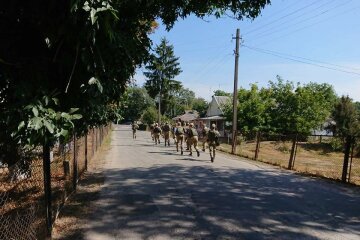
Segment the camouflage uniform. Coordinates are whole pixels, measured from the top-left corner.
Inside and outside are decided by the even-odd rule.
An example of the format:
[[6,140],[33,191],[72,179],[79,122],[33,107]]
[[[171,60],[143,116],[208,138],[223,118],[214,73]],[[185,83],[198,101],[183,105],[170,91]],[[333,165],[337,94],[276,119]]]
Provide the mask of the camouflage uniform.
[[194,127],[193,123],[190,123],[189,128],[187,132],[188,132],[188,141],[190,153],[189,155],[192,156],[192,148],[193,146],[197,153],[198,158],[200,156],[200,152],[197,147],[198,141],[198,135],[197,131]]
[[151,124],[150,124],[149,128],[150,128],[151,137],[153,141],[155,140],[154,137],[154,132],[153,131],[155,127],[155,123]]
[[153,132],[153,134],[155,141],[156,146],[158,144],[160,144],[160,136],[162,132],[161,128],[159,127],[157,123],[156,122]]
[[181,155],[183,155],[183,147],[184,133],[184,129],[180,122],[178,122],[177,125],[175,132],[176,138],[176,149],[178,153],[179,149],[179,145],[180,143]]
[[219,144],[218,139],[220,135],[220,134],[216,129],[216,125],[212,123],[211,128],[208,133],[208,138],[207,140],[209,147],[211,162],[214,162],[215,157],[216,147]]
[[165,145],[166,147],[167,143],[169,147],[170,145],[170,129],[171,131],[169,124],[166,122],[162,129],[163,130]]
[[209,130],[210,129],[206,127],[206,124],[203,125],[202,136],[202,151],[204,151],[205,153],[207,140]]
[[133,122],[132,125],[133,139],[136,139],[136,132],[139,127],[137,123],[135,122]]

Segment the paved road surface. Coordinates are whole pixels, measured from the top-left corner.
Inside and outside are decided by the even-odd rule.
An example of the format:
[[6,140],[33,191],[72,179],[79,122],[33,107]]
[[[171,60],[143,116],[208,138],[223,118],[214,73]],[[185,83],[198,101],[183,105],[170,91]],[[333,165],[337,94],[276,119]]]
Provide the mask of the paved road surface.
[[107,162],[104,168],[106,179],[100,198],[96,203],[96,213],[89,222],[90,230],[86,232],[85,240],[128,239],[340,239],[360,239],[360,193],[358,189],[345,187],[335,183],[308,177],[302,177],[287,171],[263,164],[245,160],[240,160],[220,153],[212,164],[208,153],[202,153],[200,157],[182,156],[176,152],[174,147],[154,146],[149,133],[139,131],[137,140],[132,139],[130,126],[116,126],[112,134],[111,148],[107,156]]

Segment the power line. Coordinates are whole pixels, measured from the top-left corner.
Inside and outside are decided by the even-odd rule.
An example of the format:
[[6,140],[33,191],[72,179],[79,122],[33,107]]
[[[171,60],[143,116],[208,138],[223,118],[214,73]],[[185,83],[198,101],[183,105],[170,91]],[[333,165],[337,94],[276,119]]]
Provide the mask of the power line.
[[[356,75],[360,76],[360,73],[346,70],[342,70],[348,68],[339,65],[331,64],[323,62],[321,63],[328,65],[337,66],[339,66],[344,69],[331,67],[319,64],[308,62],[302,60],[298,60],[300,59],[304,59],[305,60],[306,58],[299,57],[295,56],[291,57],[286,57],[288,56],[292,56],[292,55],[280,53],[264,49],[262,49],[245,45],[242,45],[242,46],[251,50],[266,54],[293,61],[305,64],[323,68],[340,72]],[[315,62],[319,62],[321,61],[312,60],[308,59],[310,61]],[[299,58],[299,59],[295,59],[295,58]]]
[[[344,3],[339,4],[331,8],[325,10],[315,15],[289,25],[284,27],[283,25],[276,26],[267,30],[264,32],[254,36],[252,37],[257,39],[272,35],[290,28],[305,22],[319,17],[333,10],[346,5],[353,1],[354,0],[351,0]],[[273,31],[271,30],[275,28],[280,28],[280,29]],[[285,22],[288,23],[290,22]],[[270,33],[265,33],[268,32]]]
[[272,24],[277,22],[287,17],[297,13],[301,11],[318,3],[320,2],[318,1],[314,1],[314,2],[294,11],[290,12],[290,13],[285,15],[270,22],[266,24],[254,29],[244,33],[246,34],[244,35],[260,30],[258,29],[262,29],[267,26],[272,25]]
[[293,34],[303,30],[314,26],[339,16],[342,15],[346,14],[353,11],[358,10],[360,7],[360,6],[356,6],[358,7],[353,7],[350,9],[348,9],[338,14],[333,15],[321,20],[305,26],[297,29],[289,33],[281,35],[281,36],[273,38],[272,39],[261,42],[258,44],[256,45],[260,45],[265,44],[271,42],[272,42],[275,40],[281,39],[288,36],[293,35]]

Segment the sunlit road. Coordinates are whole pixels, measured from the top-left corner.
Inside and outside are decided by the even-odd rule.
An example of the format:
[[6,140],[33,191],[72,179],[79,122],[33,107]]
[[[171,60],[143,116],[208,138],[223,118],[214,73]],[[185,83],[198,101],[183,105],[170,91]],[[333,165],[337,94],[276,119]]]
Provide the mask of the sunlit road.
[[107,155],[104,169],[106,180],[98,201],[94,203],[96,213],[88,222],[89,229],[84,238],[89,240],[108,239],[347,239],[360,239],[360,190],[323,180],[300,176],[278,168],[255,162],[238,159],[219,153],[214,163],[210,162],[209,152],[201,153],[200,157],[189,157],[187,152],[182,156],[176,151],[174,146],[164,147],[163,143],[159,146],[154,145],[148,132],[138,131],[137,139],[133,140],[130,126],[118,126],[112,132],[111,148]]

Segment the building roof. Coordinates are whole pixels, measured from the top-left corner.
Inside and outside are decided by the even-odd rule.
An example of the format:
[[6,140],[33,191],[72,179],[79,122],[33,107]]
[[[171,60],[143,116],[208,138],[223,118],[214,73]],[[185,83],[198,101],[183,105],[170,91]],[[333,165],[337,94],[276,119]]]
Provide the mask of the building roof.
[[175,121],[181,119],[181,121],[192,121],[198,118],[199,117],[199,113],[195,110],[187,110],[186,109],[185,114],[177,116],[171,119]]
[[214,96],[214,98],[218,104],[219,106],[220,107],[225,104],[231,101],[231,98],[227,96]]
[[222,120],[226,118],[222,116],[212,116],[208,117],[200,118],[200,120]]
[[230,103],[231,103],[231,98],[227,96],[212,96],[212,100],[209,105],[206,115],[209,116],[219,116],[224,114],[223,109],[222,109],[225,104]]

